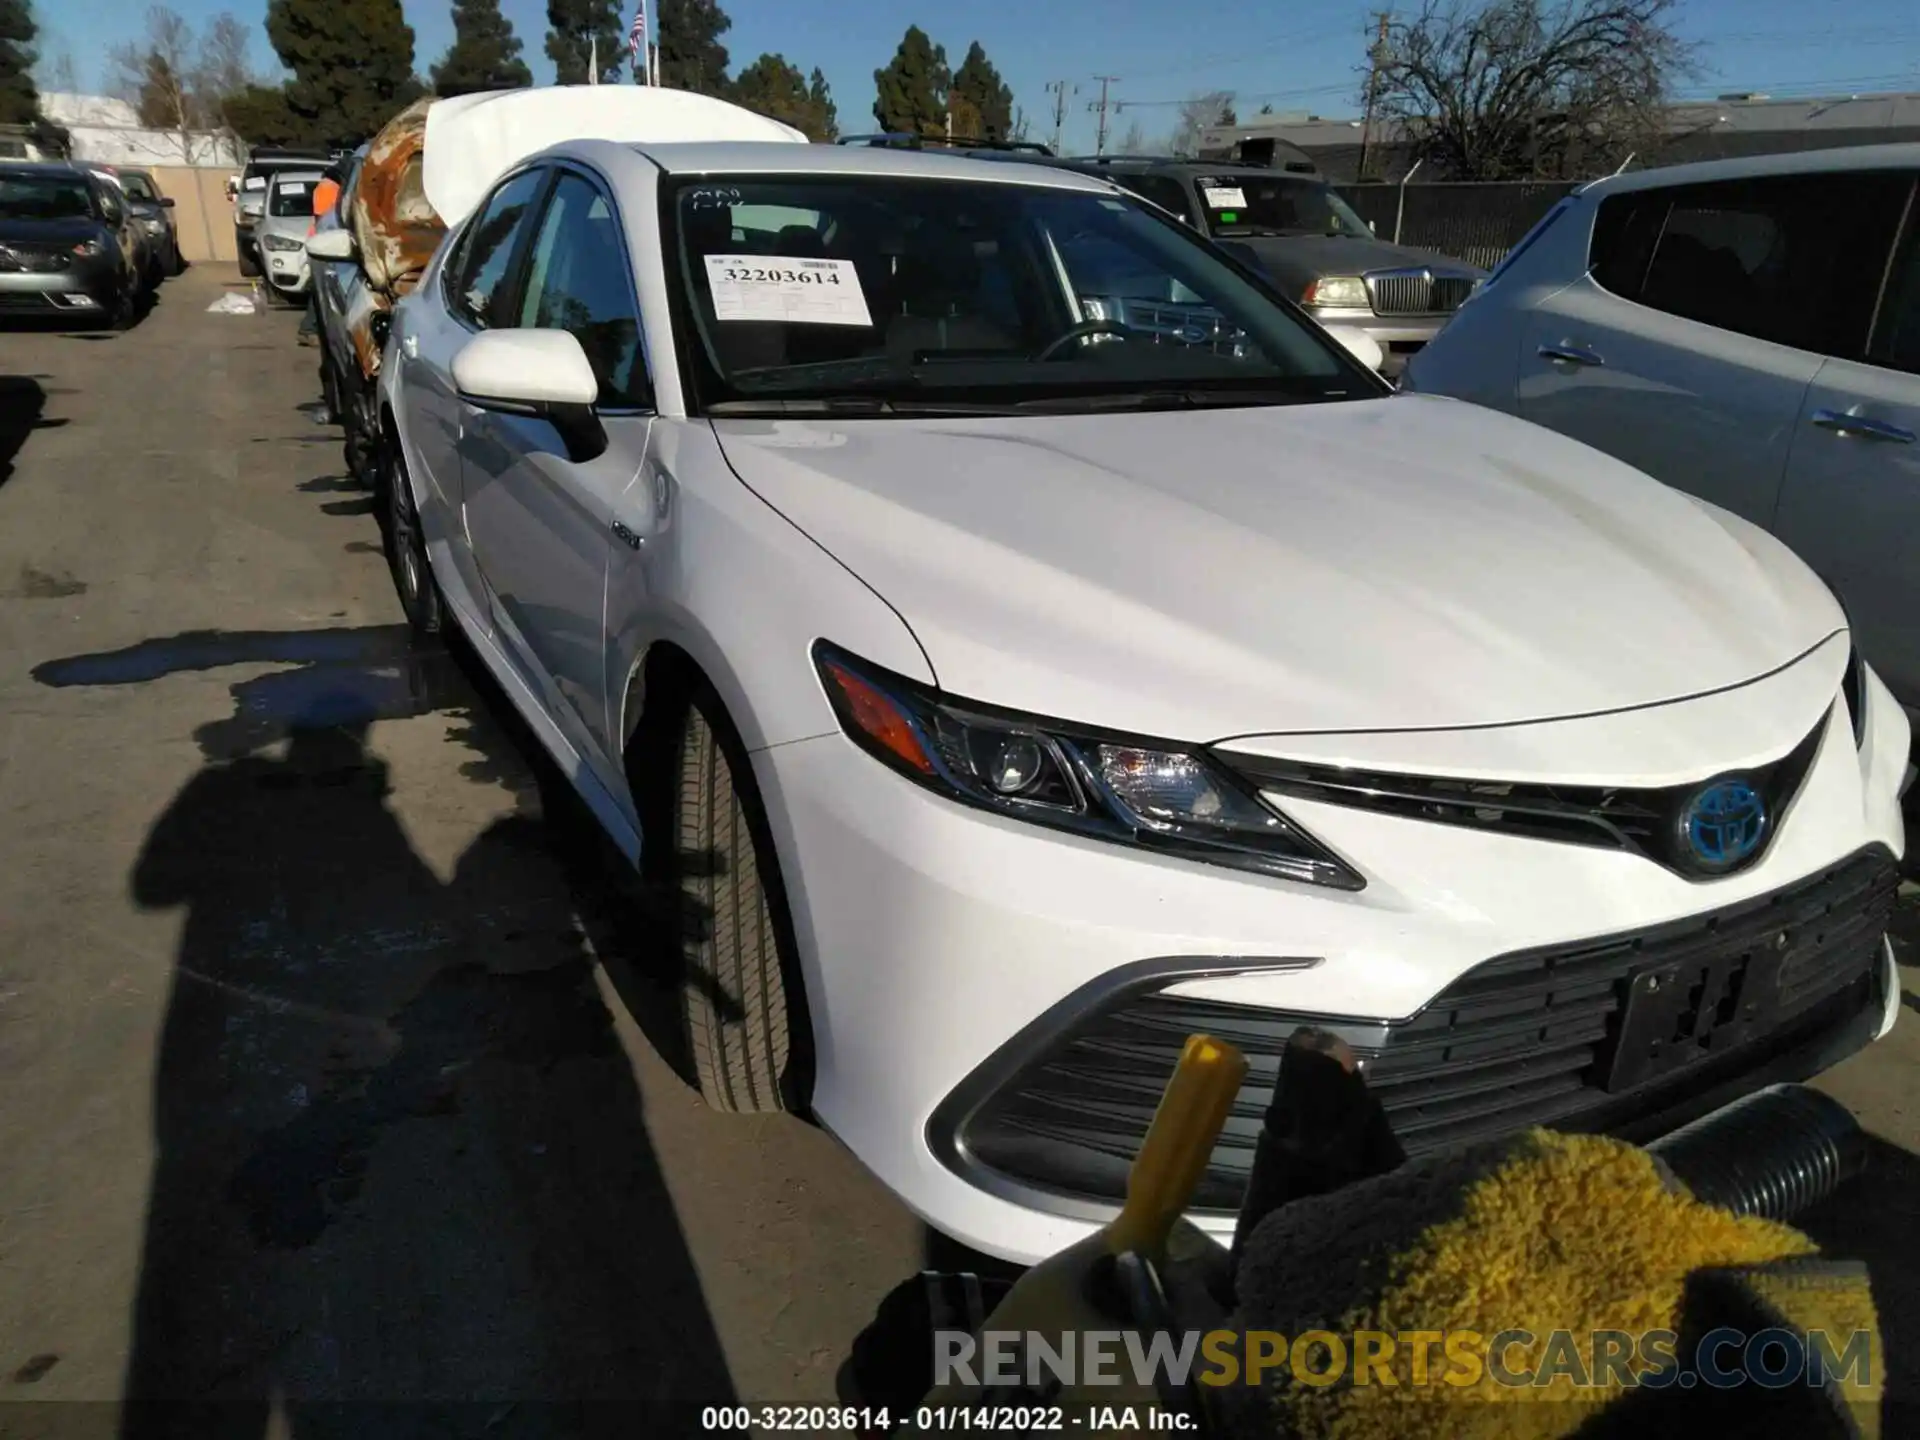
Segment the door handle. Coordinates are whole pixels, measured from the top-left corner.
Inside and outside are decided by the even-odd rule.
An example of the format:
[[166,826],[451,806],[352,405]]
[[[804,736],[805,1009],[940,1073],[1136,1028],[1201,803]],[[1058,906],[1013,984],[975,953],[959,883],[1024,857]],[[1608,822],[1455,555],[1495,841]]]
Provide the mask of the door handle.
[[1913,444],[1917,440],[1914,432],[1895,425],[1866,416],[1828,409],[1821,409],[1814,412],[1811,418],[1813,424],[1843,437],[1856,436],[1860,438],[1900,444]]
[[1599,354],[1591,349],[1568,342],[1563,342],[1557,345],[1541,345],[1537,352],[1540,357],[1547,360],[1580,366],[1602,367],[1605,362]]

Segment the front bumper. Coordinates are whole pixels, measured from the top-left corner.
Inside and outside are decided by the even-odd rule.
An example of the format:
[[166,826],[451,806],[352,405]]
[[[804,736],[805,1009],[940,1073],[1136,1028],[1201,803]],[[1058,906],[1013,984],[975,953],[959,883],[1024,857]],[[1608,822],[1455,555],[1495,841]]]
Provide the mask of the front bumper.
[[268,283],[281,293],[291,296],[305,295],[309,287],[311,278],[310,262],[304,251],[286,251],[264,250],[263,270]]
[[1322,326],[1330,330],[1360,330],[1379,344],[1383,356],[1382,375],[1396,379],[1404,370],[1408,361],[1436,336],[1452,316],[1445,314],[1428,316],[1382,317],[1369,310],[1319,307],[1308,311]]
[[[1114,1093],[1081,1085],[1086,1016],[1131,987],[1165,997],[1155,1043],[1174,1042],[1198,1019],[1248,1039],[1266,1057],[1242,1096],[1232,1144],[1249,1139],[1273,1081],[1271,1041],[1305,1017],[1330,1018],[1361,1040],[1412,1026],[1441,993],[1492,958],[1556,950],[1765,901],[1866,852],[1898,853],[1903,840],[1895,794],[1905,762],[1906,728],[1885,718],[1892,699],[1877,682],[1865,749],[1858,752],[1842,709],[1829,719],[1815,761],[1765,857],[1750,869],[1709,883],[1692,882],[1632,854],[1457,828],[1324,804],[1291,803],[1294,818],[1368,875],[1361,893],[1319,890],[1053,833],[947,802],[889,773],[836,733],[759,752],[753,759],[787,883],[816,1041],[815,1113],[871,1170],[934,1227],[988,1253],[1028,1262],[1071,1244],[1112,1213],[1112,1181],[1132,1152],[1114,1123]],[[1898,999],[1883,941],[1844,955],[1837,989],[1823,990],[1781,1028],[1636,1097],[1632,1115],[1600,1117],[1612,1128],[1666,1124],[1775,1077],[1821,1070],[1891,1026]],[[968,1146],[968,1119],[1021,1068],[1021,1057],[1051,1059],[1079,1112],[1014,1115],[1025,1143],[1054,1167],[1048,1184],[1014,1146],[987,1160]],[[1157,1060],[1120,1079],[1133,1124],[1150,1112],[1165,1074]],[[1230,1214],[1200,1214],[1203,1226],[1223,1232]],[[1124,1051],[1138,1033],[1095,1040]],[[1582,1123],[1569,1109],[1555,1123]]]
[[75,268],[50,272],[0,272],[0,313],[20,315],[46,315],[69,314],[82,317],[102,315],[112,310],[115,275],[104,268]]

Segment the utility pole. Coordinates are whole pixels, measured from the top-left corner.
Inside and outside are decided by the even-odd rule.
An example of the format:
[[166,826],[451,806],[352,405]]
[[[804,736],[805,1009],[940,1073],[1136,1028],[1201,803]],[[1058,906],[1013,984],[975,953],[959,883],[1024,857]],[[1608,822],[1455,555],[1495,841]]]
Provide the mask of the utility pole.
[[1389,33],[1390,11],[1376,12],[1377,29],[1374,41],[1369,51],[1369,73],[1366,88],[1356,180],[1366,182],[1370,147],[1380,68],[1386,51]]
[[1063,79],[1046,83],[1046,91],[1054,97],[1054,118],[1052,138],[1052,148],[1056,154],[1062,151],[1064,120],[1070,96],[1078,94],[1078,86],[1070,85],[1069,81]]
[[1121,77],[1098,75],[1091,78],[1099,81],[1101,89],[1099,101],[1089,103],[1088,109],[1098,114],[1096,145],[1096,156],[1104,155],[1107,136],[1109,111],[1118,109],[1109,99],[1109,86],[1113,83],[1118,83]]

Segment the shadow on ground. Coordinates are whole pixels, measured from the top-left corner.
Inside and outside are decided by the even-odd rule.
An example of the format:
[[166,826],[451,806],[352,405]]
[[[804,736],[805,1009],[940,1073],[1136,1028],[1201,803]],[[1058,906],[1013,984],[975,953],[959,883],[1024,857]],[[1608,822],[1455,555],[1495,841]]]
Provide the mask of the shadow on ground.
[[[139,906],[185,912],[154,1077],[155,1159],[120,1434],[130,1437],[537,1437],[693,1434],[701,1407],[731,1400],[731,1380],[646,1129],[643,1101],[593,973],[597,948],[631,943],[608,967],[642,1003],[672,986],[644,986],[646,922],[606,897],[598,852],[453,655],[416,649],[401,626],[310,632],[201,632],[42,665],[34,675],[44,685],[139,685],[184,670],[279,665],[231,686],[235,712],[196,733],[207,761],[154,822],[129,881]],[[519,806],[475,839],[444,882],[416,854],[389,803],[387,767],[365,745],[374,721],[448,712],[472,778],[508,784]]]
[[30,435],[39,430],[62,427],[68,423],[65,419],[45,417],[48,393],[37,376],[0,375],[0,485],[4,485],[14,473],[14,462]]

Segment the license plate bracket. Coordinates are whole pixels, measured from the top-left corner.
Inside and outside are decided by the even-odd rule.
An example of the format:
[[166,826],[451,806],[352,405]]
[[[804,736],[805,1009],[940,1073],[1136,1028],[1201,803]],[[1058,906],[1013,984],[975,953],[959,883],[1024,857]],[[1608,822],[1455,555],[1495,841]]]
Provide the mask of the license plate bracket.
[[1782,950],[1775,936],[1767,936],[1740,950],[1701,955],[1648,966],[1631,974],[1610,1049],[1599,1058],[1603,1089],[1617,1094],[1706,1062],[1767,1033],[1776,1023]]

